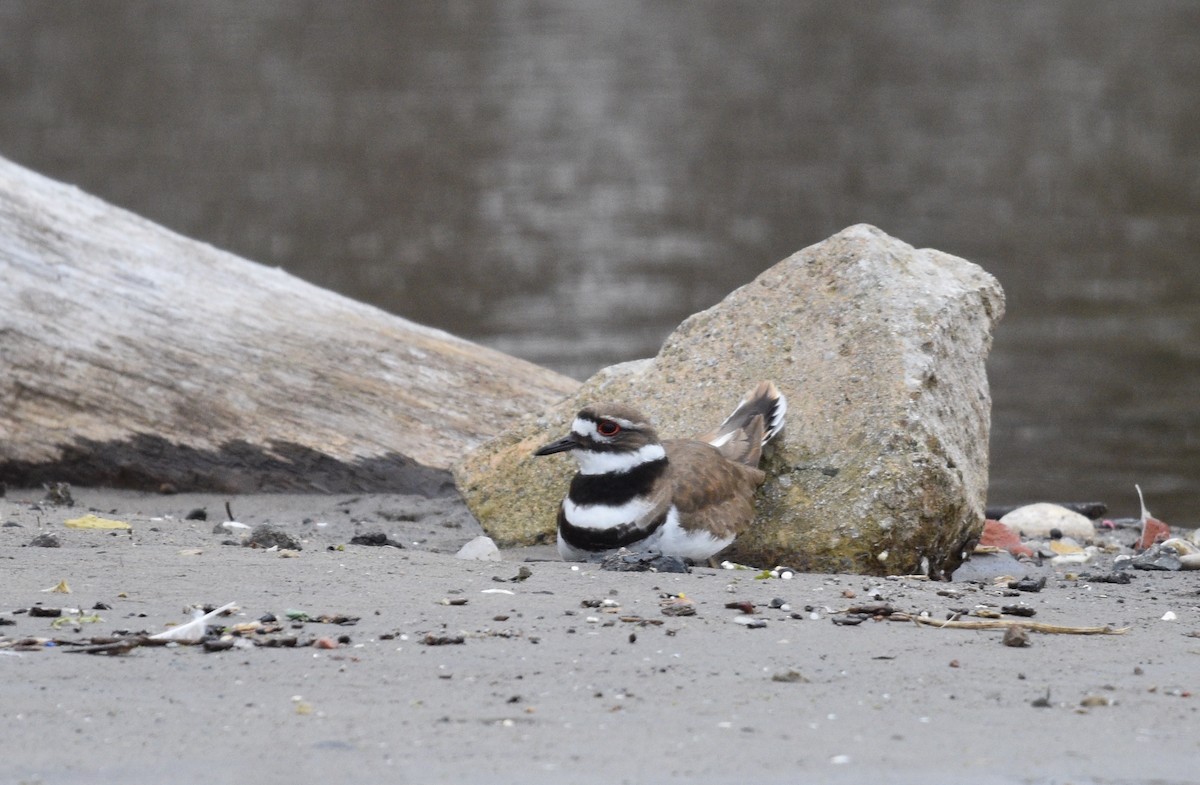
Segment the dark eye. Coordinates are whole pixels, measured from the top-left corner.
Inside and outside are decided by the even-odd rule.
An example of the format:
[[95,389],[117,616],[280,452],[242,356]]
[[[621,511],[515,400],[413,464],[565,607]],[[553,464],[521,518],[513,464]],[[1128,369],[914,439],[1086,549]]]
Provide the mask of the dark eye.
[[597,430],[600,435],[607,437],[615,436],[621,429],[617,423],[609,420],[602,420],[597,425]]

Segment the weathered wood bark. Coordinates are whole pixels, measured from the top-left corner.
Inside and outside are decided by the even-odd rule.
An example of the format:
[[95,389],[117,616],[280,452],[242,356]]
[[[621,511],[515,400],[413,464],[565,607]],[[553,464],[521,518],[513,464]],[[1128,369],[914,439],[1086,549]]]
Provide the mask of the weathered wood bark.
[[51,480],[148,488],[243,490],[321,489],[435,492],[449,483],[449,463],[526,412],[540,412],[578,387],[577,382],[523,361],[397,317],[176,234],[79,191],[0,159],[0,481],[24,485]]

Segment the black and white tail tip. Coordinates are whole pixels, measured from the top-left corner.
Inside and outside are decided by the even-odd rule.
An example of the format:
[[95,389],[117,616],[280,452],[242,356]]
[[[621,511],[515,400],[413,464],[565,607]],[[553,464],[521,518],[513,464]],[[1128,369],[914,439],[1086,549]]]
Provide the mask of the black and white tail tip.
[[763,422],[763,433],[761,445],[765,446],[783,430],[787,408],[787,400],[772,381],[762,381],[740,401],[733,411],[707,440],[715,446],[720,447],[734,435],[748,427],[755,417],[761,415]]

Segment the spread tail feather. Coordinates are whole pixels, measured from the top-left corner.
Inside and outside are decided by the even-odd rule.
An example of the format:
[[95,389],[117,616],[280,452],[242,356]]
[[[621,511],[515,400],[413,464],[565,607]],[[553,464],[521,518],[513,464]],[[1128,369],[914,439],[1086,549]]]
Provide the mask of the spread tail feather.
[[771,381],[762,381],[742,399],[734,410],[717,429],[701,438],[716,447],[728,458],[752,466],[757,466],[763,447],[783,429],[787,405],[786,398]]

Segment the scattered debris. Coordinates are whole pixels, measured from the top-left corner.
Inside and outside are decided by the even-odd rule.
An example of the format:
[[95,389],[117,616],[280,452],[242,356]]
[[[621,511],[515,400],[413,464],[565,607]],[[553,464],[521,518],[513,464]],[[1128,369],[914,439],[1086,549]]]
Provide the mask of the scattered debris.
[[1036,579],[1029,577],[1007,583],[1007,587],[1017,591],[1034,593],[1039,592],[1045,587],[1047,580],[1045,576]]
[[43,593],[54,593],[69,594],[73,592],[65,579],[59,581],[56,585],[42,590]]
[[71,491],[71,487],[68,483],[62,482],[47,483],[43,486],[46,491],[43,501],[49,504],[59,506],[72,507],[75,503]]
[[809,683],[809,680],[798,671],[790,669],[782,672],[777,672],[772,675],[771,680],[775,682],[786,683]]
[[207,652],[215,652],[226,651],[235,648],[239,639],[229,636],[223,636],[219,638],[205,638],[201,643],[203,650]]
[[520,566],[517,575],[509,579],[509,582],[522,582],[524,581],[533,575],[532,570],[525,566]]
[[460,645],[465,643],[465,637],[462,635],[435,635],[431,633],[424,636],[420,641],[423,644],[429,646],[454,645]]
[[1135,484],[1141,510],[1140,521],[1140,534],[1135,549],[1140,552],[1144,551],[1152,546],[1169,538],[1171,529],[1164,523],[1153,517],[1145,505],[1144,498],[1140,486]]
[[1184,568],[1179,553],[1165,542],[1154,545],[1134,557],[1125,559],[1119,559],[1114,566],[1118,569],[1126,569],[1130,567],[1135,569],[1157,571],[1178,571]]
[[114,530],[129,530],[133,527],[127,522],[117,520],[102,518],[90,513],[81,517],[67,520],[66,519],[65,524],[68,528],[85,529]]
[[184,516],[184,520],[195,520],[206,521],[208,516],[205,508],[195,508],[190,511]]
[[1034,608],[1021,604],[1011,605],[1002,606],[1001,611],[1004,614],[1022,617],[1032,617],[1037,614]]
[[349,541],[351,545],[356,545],[378,547],[391,547],[401,549],[405,547],[402,543],[392,539],[382,531],[356,535],[352,537]]
[[690,616],[696,615],[696,609],[694,601],[682,594],[669,594],[661,596],[660,601],[661,611],[663,615],[675,617]]
[[731,621],[751,629],[758,629],[767,627],[767,622],[765,619],[752,617],[747,615],[737,615]]
[[1105,695],[1086,695],[1080,702],[1080,706],[1085,708],[1104,707],[1112,705],[1112,700]]
[[623,572],[690,573],[690,569],[683,559],[672,556],[667,556],[657,553],[631,552],[625,549],[621,549],[615,553],[601,558],[599,562],[601,570]]
[[897,612],[889,603],[878,603],[876,604],[869,604],[852,606],[846,609],[843,613],[863,616],[869,618],[879,618],[888,617]]
[[350,616],[342,614],[322,614],[315,616],[311,616],[304,611],[290,610],[284,614],[290,621],[302,623],[320,623],[333,624],[341,626],[352,626],[358,623],[361,617]]
[[1026,647],[1030,646],[1030,640],[1027,628],[1021,625],[1015,624],[1010,626],[1006,629],[1002,638],[1003,645],[1010,647]]
[[85,624],[95,624],[105,621],[98,613],[91,613],[87,616],[84,616],[82,611],[71,609],[77,615],[71,616],[60,616],[50,623],[50,628],[59,629],[73,625],[77,632]]
[[618,601],[610,597],[602,599],[586,599],[581,601],[580,606],[586,608],[596,608],[601,609],[605,612],[614,613],[618,612],[621,606]]
[[1114,628],[1107,625],[1100,627],[1093,626],[1089,627],[1057,625],[1045,623],[998,619],[994,620],[938,620],[925,616],[910,616],[912,620],[923,625],[946,628],[983,630],[990,629],[1003,629],[1013,626],[1020,626],[1030,631],[1051,634],[1069,634],[1092,635],[1096,634],[1113,635],[1125,634],[1130,628]]
[[235,602],[230,602],[205,614],[198,609],[193,612],[194,618],[190,621],[162,632],[149,636],[153,640],[161,640],[187,642],[195,643],[201,641],[204,637],[209,621],[237,607]]
[[300,543],[291,535],[279,528],[270,524],[263,524],[254,527],[244,544],[247,547],[261,549],[278,548],[276,549],[302,550]]
[[226,521],[215,524],[212,530],[213,534],[230,534],[241,535],[249,532],[251,528],[249,525],[235,521]]
[[1114,572],[1106,574],[1094,574],[1086,573],[1080,576],[1081,579],[1093,583],[1101,583],[1118,584],[1122,585],[1131,583],[1133,576],[1127,572]]
[[114,638],[94,638],[90,644],[76,647],[64,648],[64,653],[75,653],[117,655],[125,654],[140,646],[165,646],[173,642],[143,635]]
[[999,549],[1007,551],[1015,556],[1033,556],[1034,552],[1029,546],[1024,544],[1017,532],[1005,524],[997,520],[985,520],[984,529],[975,552],[987,552],[986,549]]
[[54,548],[58,548],[62,546],[57,535],[52,533],[46,532],[37,536],[30,541],[29,546],[33,547]]
[[[781,566],[777,566],[772,569],[764,569],[760,571],[754,576],[755,580],[763,580],[776,579],[789,580],[793,579],[795,572],[792,568]],[[724,561],[720,565],[722,569],[731,570],[745,570],[752,569],[747,566],[728,561]]]

